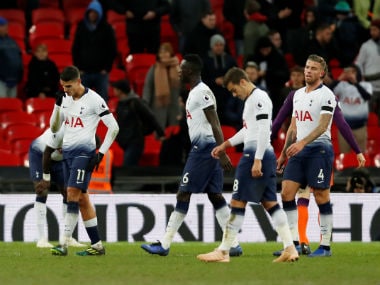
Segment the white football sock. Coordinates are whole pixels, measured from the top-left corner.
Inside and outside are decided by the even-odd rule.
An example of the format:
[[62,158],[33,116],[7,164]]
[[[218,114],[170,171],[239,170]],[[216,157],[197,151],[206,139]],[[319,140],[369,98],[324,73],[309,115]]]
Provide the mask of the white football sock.
[[330,246],[331,237],[332,235],[333,219],[333,215],[331,214],[320,214],[320,221],[321,241],[320,245]]
[[164,249],[166,249],[170,248],[171,243],[174,237],[174,236],[183,222],[185,217],[186,217],[186,214],[178,212],[179,211],[174,210],[171,214],[166,229],[166,231],[162,240],[161,239],[161,244]]
[[244,215],[241,215],[233,214],[231,212],[227,225],[223,234],[223,238],[222,242],[219,246],[218,249],[225,251],[229,251],[237,237],[237,235],[242,226],[244,219]]
[[36,215],[36,222],[37,228],[38,240],[45,239],[46,239],[45,228],[46,230],[47,222],[46,218],[47,214],[47,210],[46,203],[37,202],[37,200],[34,204],[34,207]]
[[78,219],[79,213],[67,213],[65,216],[64,225],[64,229],[63,240],[61,241],[60,242],[61,245],[68,246],[69,241],[72,236],[72,234],[78,221]]
[[273,213],[272,216],[273,223],[275,228],[283,243],[284,247],[285,248],[289,246],[293,245],[293,241],[292,236],[287,219],[287,216],[284,210],[280,208]]
[[[226,205],[221,208],[217,210],[216,211],[215,215],[218,222],[223,232],[224,232],[225,229],[227,225],[230,214],[230,208]],[[237,237],[236,237],[232,244],[232,247],[235,247],[239,245],[239,243]]]
[[287,219],[289,227],[292,237],[293,241],[299,241],[298,228],[298,213],[297,209],[293,209],[295,210],[286,210],[285,212],[287,216]]

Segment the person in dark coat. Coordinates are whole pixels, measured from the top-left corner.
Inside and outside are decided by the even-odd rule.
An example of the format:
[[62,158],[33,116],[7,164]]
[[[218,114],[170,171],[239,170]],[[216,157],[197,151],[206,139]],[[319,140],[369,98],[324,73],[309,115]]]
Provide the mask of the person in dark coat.
[[31,60],[28,65],[28,71],[26,87],[26,98],[37,97],[41,98],[50,97],[55,97],[56,92],[58,91],[59,81],[60,74],[56,65],[53,61],[49,59],[47,46],[44,44],[39,44],[35,49],[34,54]]
[[144,136],[156,131],[157,134],[160,140],[165,140],[165,135],[164,131],[156,119],[153,113],[145,102],[130,88],[130,83],[126,80],[120,80],[111,84],[114,89],[114,93],[119,99],[119,100],[116,110],[116,115],[119,126],[119,132],[116,138],[117,142],[124,151],[124,166],[137,166],[144,150]]
[[72,48],[73,60],[73,64],[78,67],[81,73],[81,78],[83,83],[86,87],[93,88],[107,103],[108,99],[109,72],[111,71],[117,52],[116,39],[114,31],[111,25],[106,22],[103,16],[103,9],[98,1],[92,1],[88,6],[83,20],[79,22],[76,30]]

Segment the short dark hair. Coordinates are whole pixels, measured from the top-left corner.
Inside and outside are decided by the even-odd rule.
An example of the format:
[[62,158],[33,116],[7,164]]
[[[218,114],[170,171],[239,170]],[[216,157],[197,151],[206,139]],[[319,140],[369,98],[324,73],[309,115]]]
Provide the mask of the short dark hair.
[[74,66],[68,66],[64,68],[60,75],[60,79],[65,82],[75,80],[80,78],[80,72],[78,68]]
[[186,64],[191,71],[195,74],[196,74],[200,75],[203,67],[203,62],[199,55],[195,54],[186,54],[183,59],[186,61]]
[[232,67],[234,68],[229,69],[225,75],[224,77],[223,84],[225,86],[226,86],[230,83],[235,84],[239,84],[241,79],[245,79],[246,81],[250,82],[250,81],[246,72],[242,69],[237,67]]

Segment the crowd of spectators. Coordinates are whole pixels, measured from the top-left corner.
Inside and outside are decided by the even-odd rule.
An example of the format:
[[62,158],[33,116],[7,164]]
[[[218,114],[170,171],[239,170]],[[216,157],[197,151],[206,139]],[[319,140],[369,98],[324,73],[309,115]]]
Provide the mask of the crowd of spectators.
[[[291,90],[295,75],[302,72],[302,68],[308,55],[314,53],[324,57],[329,64],[330,73],[325,83],[336,91],[338,97],[345,98],[340,90],[354,86],[358,93],[358,99],[341,99],[353,109],[360,102],[364,126],[370,112],[380,115],[380,5],[376,4],[372,7],[365,7],[362,1],[314,1],[218,0],[134,0],[91,1],[82,0],[83,16],[74,27],[66,27],[65,37],[71,41],[72,63],[79,68],[84,85],[94,89],[107,101],[118,100],[111,87],[114,80],[110,75],[114,69],[123,70],[124,79],[129,79],[124,58],[120,60],[120,35],[108,17],[110,11],[117,12],[124,22],[125,49],[129,54],[144,53],[155,54],[157,61],[145,70],[144,87],[138,96],[145,100],[163,129],[174,125],[183,126],[183,103],[186,99],[187,89],[180,85],[173,75],[180,59],[187,53],[197,53],[202,57],[204,64],[202,78],[214,92],[218,103],[218,111],[222,124],[238,128],[239,124],[231,110],[241,111],[241,106],[229,97],[222,85],[224,75],[229,68],[240,65],[253,75],[253,82],[268,92],[273,102],[275,116],[287,95],[287,90]],[[59,85],[57,73],[61,69],[50,56],[49,47],[43,43],[32,48],[28,41],[28,32],[25,38],[25,50],[8,32],[8,26],[11,20],[2,15],[1,9],[19,9],[24,11],[28,31],[33,26],[32,11],[57,3],[57,9],[65,9],[64,1],[22,0],[18,1],[0,1],[0,97],[18,97],[23,99],[33,97],[53,97]],[[169,20],[176,37],[170,42],[163,43],[161,23],[166,16]],[[353,80],[342,75],[349,68],[355,68],[360,77]],[[362,92],[364,85],[367,93]]]

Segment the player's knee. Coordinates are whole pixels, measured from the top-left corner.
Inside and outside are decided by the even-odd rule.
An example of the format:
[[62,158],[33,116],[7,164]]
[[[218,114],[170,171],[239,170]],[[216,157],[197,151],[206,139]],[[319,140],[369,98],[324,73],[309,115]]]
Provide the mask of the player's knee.
[[215,210],[219,209],[223,207],[227,204],[225,199],[221,193],[208,193],[208,198],[212,204]]

